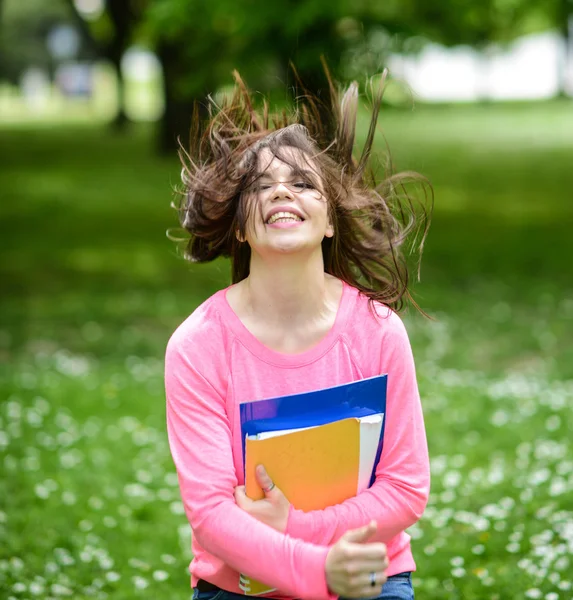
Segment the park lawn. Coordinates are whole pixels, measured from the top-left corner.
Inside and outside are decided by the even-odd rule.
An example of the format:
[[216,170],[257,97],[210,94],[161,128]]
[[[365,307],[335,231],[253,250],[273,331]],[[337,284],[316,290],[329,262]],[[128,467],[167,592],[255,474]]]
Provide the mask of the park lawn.
[[[164,231],[178,224],[169,204],[180,173],[176,158],[160,159],[153,155],[150,129],[136,128],[126,137],[113,137],[100,126],[76,125],[52,127],[11,127],[0,134],[0,211],[2,239],[0,341],[1,355],[0,460],[0,596],[19,598],[188,598],[189,529],[183,511],[165,434],[162,358],[168,335],[201,301],[228,282],[228,266],[222,261],[204,267],[182,262]],[[573,283],[571,275],[573,208],[573,109],[569,102],[540,104],[417,107],[414,111],[383,109],[381,123],[398,169],[417,169],[433,181],[436,205],[416,299],[435,320],[425,320],[411,310],[405,316],[415,355],[432,459],[432,494],[425,516],[411,531],[417,564],[416,589],[421,598],[573,598],[570,556],[573,551],[573,406]]]

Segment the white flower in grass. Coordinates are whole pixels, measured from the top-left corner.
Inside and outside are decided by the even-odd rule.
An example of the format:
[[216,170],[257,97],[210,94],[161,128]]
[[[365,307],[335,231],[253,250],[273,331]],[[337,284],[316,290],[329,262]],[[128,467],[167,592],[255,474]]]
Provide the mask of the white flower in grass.
[[95,587],[90,585],[91,586],[84,586],[82,590],[83,594],[89,597],[93,597],[97,595],[99,590]]
[[101,509],[104,505],[104,503],[101,498],[94,496],[93,496],[88,499],[88,504],[92,509],[97,510],[101,510]]
[[148,580],[140,576],[133,576],[131,579],[135,588],[139,590],[141,590],[146,589],[149,585],[149,584]]
[[162,554],[160,558],[163,563],[168,565],[172,565],[176,563],[177,559],[173,556],[169,554]]
[[81,520],[78,525],[79,529],[84,532],[88,532],[92,530],[93,528],[93,524],[91,521],[87,520]]
[[16,582],[12,587],[12,591],[16,592],[17,593],[23,593],[27,591],[27,587],[24,583],[20,582]]
[[171,500],[173,496],[172,490],[167,488],[162,488],[158,490],[157,495],[158,499],[162,501],[167,502]]
[[556,470],[557,474],[561,475],[565,475],[570,473],[573,472],[573,461],[563,461],[556,465]]
[[37,412],[34,408],[29,408],[26,412],[26,420],[28,424],[32,427],[37,428],[41,426],[43,422],[43,416]]
[[527,503],[531,501],[533,497],[533,493],[532,489],[528,488],[523,491],[520,495],[520,502],[523,503]]
[[569,558],[566,556],[562,556],[556,560],[554,566],[557,570],[562,571],[568,568],[570,563]]
[[449,471],[444,474],[443,479],[443,483],[444,487],[449,488],[453,488],[457,487],[460,483],[462,478],[459,471]]
[[72,589],[65,585],[58,583],[56,583],[51,585],[50,589],[51,593],[55,596],[71,596],[73,593]]
[[499,502],[499,504],[504,510],[509,511],[515,506],[515,501],[513,498],[509,497],[503,497]]
[[454,567],[462,567],[464,564],[464,558],[461,556],[455,556],[450,559],[450,564]]
[[45,485],[41,484],[36,484],[34,488],[34,491],[37,497],[41,499],[46,499],[50,496],[50,491]]
[[517,553],[519,552],[521,548],[520,544],[516,542],[509,543],[506,547],[507,552],[512,553]]
[[452,466],[453,467],[459,469],[465,466],[467,459],[465,455],[461,454],[457,454],[452,457],[450,462]]
[[511,419],[511,416],[506,410],[500,409],[493,413],[490,419],[491,424],[497,427],[502,427],[508,423]]
[[431,467],[431,471],[432,475],[441,475],[445,471],[447,464],[447,458],[445,455],[441,455],[432,458],[430,463]]
[[133,557],[128,560],[128,563],[132,568],[147,571],[150,569],[150,565],[147,563],[137,558]]
[[520,531],[515,531],[510,534],[509,538],[510,542],[519,542],[521,541],[523,537],[523,533]]
[[166,571],[162,570],[158,570],[154,571],[152,576],[155,581],[161,582],[166,580],[169,578],[169,574]]
[[48,574],[52,575],[57,573],[61,570],[58,564],[54,562],[50,561],[46,563],[45,562],[44,569],[47,574]]
[[486,531],[489,529],[490,524],[488,520],[482,517],[478,517],[474,519],[473,525],[476,530],[481,532]]
[[42,594],[45,590],[45,586],[41,583],[37,582],[31,582],[29,586],[29,592],[33,595],[38,595]]
[[484,506],[480,509],[480,513],[484,516],[496,519],[504,519],[508,516],[505,510],[496,504],[489,504]]
[[485,551],[485,547],[483,544],[480,544],[473,546],[471,550],[473,554],[478,555],[480,555],[484,553]]
[[150,472],[149,471],[141,470],[141,469],[136,472],[136,477],[137,481],[143,484],[148,484],[152,482],[153,478]]
[[14,557],[10,558],[10,567],[13,572],[18,572],[22,570],[24,566],[24,564],[23,560],[18,557]]
[[59,458],[61,466],[65,469],[71,469],[81,463],[83,459],[83,455],[79,450],[75,449],[70,449],[72,450],[65,451],[60,454]]
[[124,494],[129,497],[148,498],[151,494],[150,490],[143,485],[139,483],[134,483],[128,484],[124,487]]
[[73,492],[69,491],[64,491],[61,498],[63,503],[68,506],[70,506],[76,504],[77,500],[76,496]]
[[557,496],[569,491],[569,487],[567,484],[566,480],[561,477],[557,477],[552,480],[550,486],[549,495],[553,497]]
[[114,565],[114,560],[109,557],[106,556],[104,557],[99,558],[99,564],[102,569],[106,570],[111,569]]
[[525,593],[525,597],[533,599],[537,599],[542,597],[542,593],[540,589],[536,588],[529,588]]
[[97,589],[101,589],[105,584],[104,580],[98,577],[96,577],[92,582],[92,586]]
[[168,486],[173,487],[177,487],[178,485],[178,479],[177,474],[173,472],[170,472],[165,474],[164,479],[165,482]]
[[553,584],[553,585],[557,585],[559,582],[561,578],[559,573],[555,572],[553,572],[549,574],[547,580],[548,578],[549,582]]
[[545,426],[546,430],[551,432],[555,431],[560,428],[561,424],[561,418],[557,415],[553,415],[549,417],[548,417],[546,421],[545,422]]
[[550,592],[545,595],[545,600],[559,600],[559,595],[555,592]]
[[424,553],[429,556],[431,556],[435,554],[436,553],[436,549],[434,546],[430,545],[424,548]]
[[110,571],[105,574],[105,579],[109,582],[113,583],[119,581],[121,577],[122,576],[118,573],[114,571]]
[[453,577],[460,578],[464,577],[466,573],[465,569],[461,567],[458,567],[451,570],[451,573]]
[[471,482],[476,483],[481,483],[483,480],[485,476],[485,472],[483,468],[473,468],[469,473],[469,478]]
[[184,512],[184,507],[182,502],[180,501],[173,501],[169,506],[170,512],[175,515],[183,515],[185,511]]
[[454,501],[456,498],[456,496],[453,490],[449,489],[440,494],[440,499],[442,503],[447,504]]
[[103,517],[103,525],[109,528],[115,528],[117,525],[117,521],[114,517],[107,515]]
[[554,537],[554,531],[547,529],[538,534],[531,537],[530,540],[532,544],[537,545],[548,544],[552,541]]
[[561,590],[566,591],[570,590],[572,587],[572,583],[569,581],[563,580],[558,584],[558,588]]

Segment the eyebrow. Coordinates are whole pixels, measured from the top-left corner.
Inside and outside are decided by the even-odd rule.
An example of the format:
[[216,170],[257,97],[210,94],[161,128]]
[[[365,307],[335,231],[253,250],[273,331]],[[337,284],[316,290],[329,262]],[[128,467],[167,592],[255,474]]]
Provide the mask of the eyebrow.
[[[301,176],[309,178],[313,178],[313,172],[309,170],[296,167],[292,167],[294,168],[290,168],[290,172],[291,176]],[[274,171],[269,172],[269,170],[265,170],[264,172],[257,174],[257,178],[265,179],[272,179],[270,174]]]

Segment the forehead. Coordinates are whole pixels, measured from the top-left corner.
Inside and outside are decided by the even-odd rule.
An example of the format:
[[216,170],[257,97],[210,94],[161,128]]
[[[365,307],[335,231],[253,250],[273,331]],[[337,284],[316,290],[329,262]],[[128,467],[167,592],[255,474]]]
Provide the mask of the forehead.
[[301,171],[309,171],[313,173],[318,173],[318,167],[308,154],[297,148],[290,146],[283,146],[273,151],[267,147],[261,149],[257,158],[257,169],[260,174],[272,176],[278,173],[295,173]]

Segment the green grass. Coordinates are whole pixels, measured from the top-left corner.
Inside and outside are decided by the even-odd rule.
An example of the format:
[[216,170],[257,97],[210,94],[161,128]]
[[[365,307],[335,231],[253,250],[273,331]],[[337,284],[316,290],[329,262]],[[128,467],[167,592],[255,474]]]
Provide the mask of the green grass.
[[[172,330],[203,300],[228,282],[228,265],[192,266],[179,259],[164,230],[176,225],[170,190],[179,180],[178,160],[153,156],[150,130],[142,126],[123,139],[95,126],[8,127],[0,135],[0,210],[2,247],[0,325],[1,388],[0,425],[0,596],[9,598],[188,598],[189,531],[181,506],[165,433],[162,364],[164,346]],[[413,111],[385,109],[380,120],[398,168],[416,169],[428,176],[434,185],[436,206],[416,298],[436,320],[428,322],[411,311],[405,316],[416,358],[432,460],[432,494],[426,515],[412,530],[417,592],[421,598],[571,598],[573,594],[570,559],[573,548],[573,454],[571,444],[573,385],[573,283],[571,276],[573,209],[573,107],[567,102],[417,108]]]

